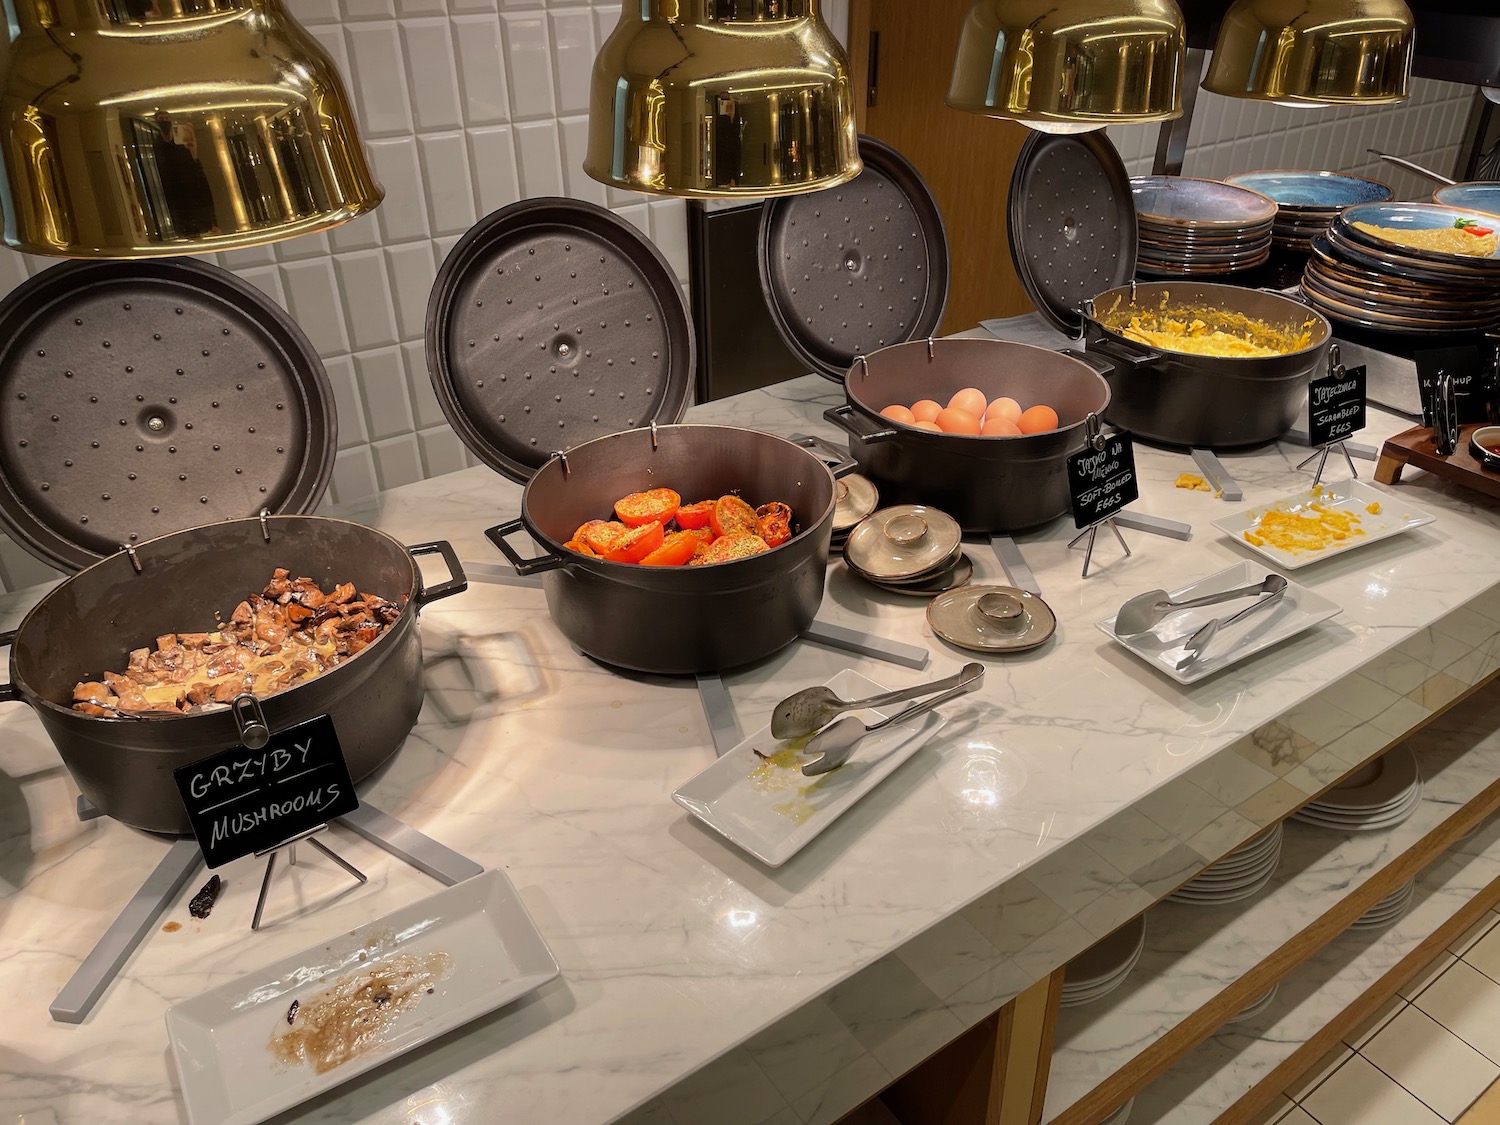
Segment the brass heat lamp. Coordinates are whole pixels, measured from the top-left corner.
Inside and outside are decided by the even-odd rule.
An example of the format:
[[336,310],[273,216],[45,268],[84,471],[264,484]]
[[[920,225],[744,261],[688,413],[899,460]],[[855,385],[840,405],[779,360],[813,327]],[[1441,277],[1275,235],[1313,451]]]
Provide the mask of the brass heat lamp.
[[1180,77],[1185,38],[1183,15],[1172,0],[975,0],[964,21],[946,104],[983,115],[1014,120],[1040,131],[1056,133],[1083,132],[1109,125],[1161,121],[1181,116]]
[[44,255],[113,258],[211,252],[270,242],[327,228],[373,209],[384,194],[368,168],[341,79],[328,55],[274,0],[17,0],[8,6],[13,21],[0,89],[0,160],[5,175],[4,240],[18,250]]
[[819,13],[819,0],[624,0],[619,22],[598,53],[592,77],[588,146],[583,168],[592,178],[622,189],[686,197],[777,196],[825,188],[851,180],[861,171],[847,57]]
[[1414,44],[1414,16],[1403,0],[1236,0],[1224,17],[1203,88],[1225,96],[1293,105],[1363,104],[1394,102],[1408,97]]

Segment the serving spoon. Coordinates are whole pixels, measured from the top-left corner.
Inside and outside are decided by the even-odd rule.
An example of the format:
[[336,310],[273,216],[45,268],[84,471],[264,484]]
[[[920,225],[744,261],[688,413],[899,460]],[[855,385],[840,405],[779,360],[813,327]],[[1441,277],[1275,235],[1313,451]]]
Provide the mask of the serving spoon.
[[960,685],[983,675],[983,665],[970,662],[954,675],[935,681],[852,702],[843,701],[827,686],[810,687],[797,692],[780,702],[773,711],[770,727],[773,738],[785,740],[810,735],[823,728],[843,712],[883,706],[913,699]]
[[1165,590],[1153,590],[1134,597],[1125,603],[1117,613],[1113,628],[1116,635],[1121,637],[1132,636],[1148,631],[1170,614],[1179,610],[1204,606],[1242,598],[1276,592],[1285,588],[1286,580],[1279,575],[1269,574],[1260,582],[1226,591],[1178,601],[1173,601]]
[[839,720],[813,737],[804,749],[809,753],[820,753],[820,757],[801,766],[804,776],[816,776],[827,773],[845,763],[859,743],[866,735],[885,727],[913,718],[963,694],[973,691],[983,681],[984,665],[968,664],[960,676],[968,675],[972,668],[972,675],[948,691],[917,703],[893,715],[868,726],[853,716]]

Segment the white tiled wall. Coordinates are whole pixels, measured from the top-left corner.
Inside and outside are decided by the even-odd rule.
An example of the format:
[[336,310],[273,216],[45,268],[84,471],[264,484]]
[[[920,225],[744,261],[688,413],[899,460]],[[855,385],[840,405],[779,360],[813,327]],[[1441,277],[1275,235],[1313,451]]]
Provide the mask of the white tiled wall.
[[[329,502],[345,501],[475,463],[443,420],[427,376],[422,338],[427,297],[439,263],[461,233],[478,218],[521,197],[558,193],[609,206],[653,238],[683,281],[687,276],[686,204],[606,188],[582,174],[589,76],[595,51],[618,19],[619,0],[288,0],[292,11],[328,49],[347,79],[368,150],[388,196],[374,214],[324,235],[220,255],[219,261],[287,307],[315,343],[333,380],[341,440]],[[1470,97],[1464,88],[1419,81],[1409,105],[1369,111],[1295,111],[1236,102],[1203,93],[1190,139],[1185,174],[1215,176],[1258,167],[1325,167],[1371,172],[1394,183],[1404,196],[1426,194],[1421,180],[1376,166],[1362,151],[1371,144],[1451,171]],[[53,577],[51,570],[0,537],[0,583],[10,590]],[[1113,131],[1132,172],[1148,171],[1157,130],[1144,127]],[[0,250],[0,292],[53,263]],[[824,11],[836,33],[847,25],[847,0],[829,0]]]

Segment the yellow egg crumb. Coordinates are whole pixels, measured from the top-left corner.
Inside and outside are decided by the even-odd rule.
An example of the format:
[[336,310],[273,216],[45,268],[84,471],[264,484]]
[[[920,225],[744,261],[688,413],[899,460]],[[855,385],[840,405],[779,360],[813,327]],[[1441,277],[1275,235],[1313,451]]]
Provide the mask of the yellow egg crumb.
[[1209,492],[1214,491],[1203,477],[1183,472],[1175,481],[1175,488]]
[[1377,501],[1371,501],[1365,508],[1366,512],[1373,515],[1378,515],[1381,511],[1381,504]]
[[[1289,511],[1271,509],[1259,517],[1253,530],[1247,530],[1242,534],[1245,540],[1255,546],[1269,545],[1288,552],[1317,551],[1365,534],[1360,525],[1360,516],[1354,512],[1330,508],[1315,501],[1297,506]],[[1314,490],[1315,498],[1322,493]]]

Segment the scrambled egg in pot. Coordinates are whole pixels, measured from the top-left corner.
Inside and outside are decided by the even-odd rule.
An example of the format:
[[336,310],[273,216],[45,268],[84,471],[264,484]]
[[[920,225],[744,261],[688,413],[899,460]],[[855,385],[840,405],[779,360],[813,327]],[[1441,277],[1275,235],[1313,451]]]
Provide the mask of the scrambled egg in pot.
[[1099,317],[1100,323],[1128,339],[1165,351],[1224,358],[1257,358],[1291,354],[1311,344],[1313,320],[1294,328],[1279,328],[1237,312],[1213,308],[1171,307],[1169,292],[1164,292],[1157,310],[1129,306],[1122,308],[1119,298],[1110,310]]

